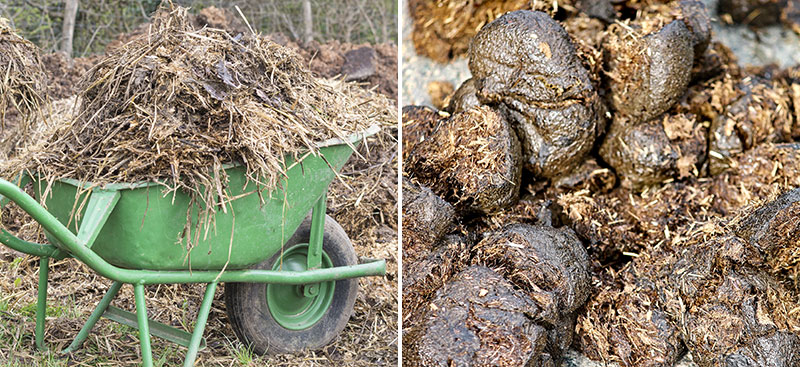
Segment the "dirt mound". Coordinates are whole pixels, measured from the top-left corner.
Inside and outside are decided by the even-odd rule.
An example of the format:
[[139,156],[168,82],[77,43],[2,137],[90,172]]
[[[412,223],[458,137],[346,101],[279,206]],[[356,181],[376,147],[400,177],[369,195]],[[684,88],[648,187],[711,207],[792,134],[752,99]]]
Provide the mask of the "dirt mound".
[[202,9],[194,18],[195,28],[209,27],[227,31],[229,33],[234,36],[249,32],[249,30],[239,16],[237,16],[227,9],[222,9],[214,6],[210,6]]
[[97,55],[72,59],[72,63],[63,53],[57,52],[55,53],[47,54],[42,57],[42,61],[47,75],[47,90],[51,98],[55,100],[66,98],[80,93],[79,85],[82,77],[87,74],[90,69],[103,58]]
[[363,80],[364,84],[370,87],[376,87],[377,91],[397,101],[397,77],[398,69],[397,60],[398,54],[397,45],[391,43],[373,44],[357,44],[345,43],[334,40],[323,43],[313,41],[307,45],[303,46],[291,41],[284,34],[272,34],[267,36],[275,42],[286,46],[295,50],[314,74],[326,78],[330,78],[343,75],[343,66],[345,65],[347,52],[366,47],[374,49],[375,53],[374,67],[375,71],[373,75]]

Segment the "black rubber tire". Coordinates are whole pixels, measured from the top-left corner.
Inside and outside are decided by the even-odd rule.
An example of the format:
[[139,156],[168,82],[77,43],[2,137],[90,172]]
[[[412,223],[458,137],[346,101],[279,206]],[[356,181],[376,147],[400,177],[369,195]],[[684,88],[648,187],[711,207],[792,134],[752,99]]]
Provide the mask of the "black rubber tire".
[[[358,278],[337,281],[331,305],[319,321],[309,328],[297,331],[284,328],[273,319],[266,300],[266,285],[257,283],[226,283],[225,288],[225,298],[226,308],[232,327],[240,341],[251,348],[257,354],[297,353],[307,350],[317,350],[327,345],[334,340],[345,327],[352,314],[358,291]],[[323,242],[323,250],[328,256],[334,266],[356,265],[358,260],[350,239],[340,225],[332,218],[326,215]],[[308,242],[311,226],[310,214],[286,244],[285,248],[289,248],[295,244]],[[271,269],[280,256],[279,252],[271,258],[251,268],[255,269]]]

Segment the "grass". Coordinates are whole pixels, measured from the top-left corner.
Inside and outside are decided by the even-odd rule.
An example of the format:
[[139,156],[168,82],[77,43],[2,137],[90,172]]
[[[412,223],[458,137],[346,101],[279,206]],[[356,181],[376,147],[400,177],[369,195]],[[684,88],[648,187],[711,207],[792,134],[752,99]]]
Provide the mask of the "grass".
[[[34,346],[34,336],[38,270],[38,259],[20,255],[0,245],[0,367],[33,366],[57,367],[63,366],[138,366],[141,362],[137,330],[102,318],[89,335],[82,348],[70,355],[57,353],[70,344],[97,303],[110,286],[110,281],[99,277],[84,265],[73,259],[52,262],[50,269],[45,340],[49,350],[37,351]],[[217,291],[205,333],[208,347],[199,352],[196,366],[244,367],[251,366],[396,366],[397,310],[396,285],[385,278],[365,278],[360,281],[362,291],[357,301],[354,315],[342,335],[322,351],[313,351],[299,355],[258,356],[237,340],[228,322],[223,300],[224,285]],[[163,285],[146,287],[146,295],[149,314],[151,318],[185,330],[194,325],[204,289],[204,285]],[[155,366],[181,366],[187,349],[153,336],[152,347]],[[127,310],[134,310],[132,286],[124,286],[112,304]],[[390,257],[386,248],[363,249],[356,250],[365,256]]]
[[[1,302],[0,307],[0,367],[10,367],[35,366],[50,367],[71,366],[76,364],[98,366],[136,365],[140,364],[138,345],[138,333],[136,329],[109,321],[101,321],[80,350],[73,355],[67,356],[59,353],[69,342],[68,338],[58,340],[53,344],[48,344],[49,349],[45,351],[36,351],[33,345],[33,333],[35,322],[35,305],[28,305],[15,309],[8,309],[8,302]],[[249,349],[234,339],[225,341],[216,348],[208,348],[200,354],[197,366],[253,366],[270,365],[270,358],[257,356]],[[185,356],[186,348],[152,337],[154,366],[163,367],[181,365]],[[48,307],[48,321],[52,324],[62,325],[66,323],[77,325],[65,311],[68,307],[60,306]],[[67,337],[74,337],[78,332],[58,333]],[[216,350],[228,351],[221,356],[217,356]],[[51,335],[47,335],[46,342],[52,342]],[[82,315],[81,322],[89,315]],[[122,347],[128,349],[123,351],[117,347]]]
[[240,365],[245,366],[250,366],[253,362],[255,357],[253,351],[249,348],[238,342],[233,350],[233,354]]

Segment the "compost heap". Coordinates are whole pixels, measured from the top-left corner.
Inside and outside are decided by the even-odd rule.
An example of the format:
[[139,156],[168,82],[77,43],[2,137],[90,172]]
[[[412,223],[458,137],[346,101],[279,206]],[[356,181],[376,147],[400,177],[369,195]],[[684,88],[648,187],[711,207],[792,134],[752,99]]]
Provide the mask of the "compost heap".
[[[573,348],[594,360],[627,366],[671,367],[688,351],[699,366],[798,366],[800,362],[800,281],[800,68],[740,68],[728,48],[712,39],[708,14],[700,1],[680,0],[666,3],[589,1],[548,13],[524,10],[504,14],[481,28],[469,45],[469,68],[473,76],[452,93],[442,111],[420,106],[403,107],[403,360],[408,366],[559,366],[567,349]],[[441,0],[415,3],[474,4],[473,10],[499,3],[491,1],[462,2]],[[438,25],[457,34],[462,29],[457,17]],[[596,9],[611,9],[610,22]]]
[[316,154],[315,143],[331,138],[343,138],[366,129],[370,125],[394,119],[393,110],[386,98],[336,80],[317,79],[304,69],[293,52],[257,35],[245,34],[234,37],[224,31],[210,28],[194,29],[185,9],[169,4],[157,10],[148,33],[113,51],[89,71],[84,80],[76,117],[68,123],[54,125],[42,141],[27,148],[15,168],[38,173],[51,182],[61,178],[73,178],[99,185],[112,182],[156,181],[165,184],[167,192],[178,190],[190,193],[194,204],[206,210],[205,214],[222,209],[227,201],[224,163],[239,162],[246,166],[248,179],[268,191],[278,187],[286,169],[283,157],[289,155],[299,160],[306,154]]
[[[8,19],[0,18],[0,124],[4,129],[17,126],[6,126],[7,120],[14,125],[26,126],[38,119],[42,119],[46,114],[42,112],[48,107],[45,75],[38,49],[35,45],[16,34],[9,24]],[[14,149],[20,136],[16,134],[6,136],[2,144],[2,152],[6,154]],[[12,119],[10,115],[15,115]]]

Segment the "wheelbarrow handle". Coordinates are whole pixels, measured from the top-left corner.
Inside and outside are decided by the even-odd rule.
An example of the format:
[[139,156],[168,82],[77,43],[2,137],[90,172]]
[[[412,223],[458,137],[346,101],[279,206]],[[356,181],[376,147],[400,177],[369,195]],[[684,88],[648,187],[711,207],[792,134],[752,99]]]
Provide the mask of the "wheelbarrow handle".
[[[24,188],[31,180],[30,176],[23,172],[22,172],[10,182],[16,182],[15,186],[19,188]],[[11,200],[4,195],[0,195],[0,210],[2,210]]]
[[[49,232],[58,238],[71,237],[76,237],[64,225],[33,198],[23,191],[21,188],[31,180],[27,175],[21,175],[15,179],[19,184],[19,186],[4,179],[0,179],[0,210],[10,201],[14,202],[40,224]],[[12,234],[4,229],[0,229],[0,242],[15,250],[28,254],[41,257],[52,257],[57,259],[67,257],[68,255],[56,247],[50,244],[42,244],[25,241]]]

